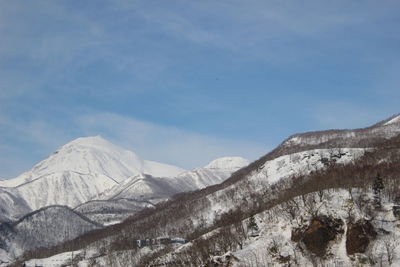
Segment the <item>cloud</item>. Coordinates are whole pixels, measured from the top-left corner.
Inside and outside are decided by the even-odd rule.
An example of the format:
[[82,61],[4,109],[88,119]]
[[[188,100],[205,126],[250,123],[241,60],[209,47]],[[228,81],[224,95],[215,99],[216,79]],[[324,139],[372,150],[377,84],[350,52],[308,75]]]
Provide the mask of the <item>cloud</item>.
[[241,156],[253,160],[267,153],[269,149],[266,144],[262,144],[238,139],[233,139],[204,135],[168,126],[164,126],[142,121],[132,118],[110,113],[99,113],[82,116],[78,119],[77,123],[86,135],[94,135],[99,133],[117,143],[136,152],[139,155],[144,158],[172,164],[189,169],[201,166],[216,158],[224,156]]

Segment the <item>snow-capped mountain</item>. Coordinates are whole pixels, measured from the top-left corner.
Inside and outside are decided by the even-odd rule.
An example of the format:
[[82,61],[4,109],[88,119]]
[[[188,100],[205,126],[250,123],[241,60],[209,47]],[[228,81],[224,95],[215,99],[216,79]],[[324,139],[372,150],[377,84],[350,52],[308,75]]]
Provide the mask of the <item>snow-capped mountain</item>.
[[249,164],[249,160],[239,157],[225,157],[214,160],[205,166],[201,168],[197,168],[191,171],[184,172],[179,175],[174,179],[170,179],[172,187],[177,188],[182,192],[196,190],[204,188],[208,186],[218,184],[224,181],[231,176],[231,174],[244,167]]
[[204,188],[208,186],[223,182],[226,179],[234,172],[241,168],[247,166],[249,162],[246,159],[238,157],[227,157],[217,159],[202,168],[197,168],[191,171],[187,171],[180,174],[175,177],[156,177],[141,174],[125,180],[98,197],[98,199],[116,199],[123,198],[140,200],[163,199],[177,193],[190,191]]
[[[168,195],[178,190],[192,190],[200,188],[214,181],[223,182],[219,185],[181,195],[115,225],[99,230],[96,245],[103,244],[102,248],[89,247],[95,251],[80,262],[85,266],[94,261],[101,266],[111,263],[123,266],[129,265],[206,266],[265,266],[299,265],[303,266],[352,264],[375,263],[386,266],[400,263],[396,254],[400,254],[398,223],[400,216],[399,184],[400,148],[400,116],[396,116],[367,128],[354,130],[334,130],[297,134],[289,138],[274,150],[245,167],[241,168],[245,161],[229,158],[216,160],[205,167],[182,173],[174,177],[157,177],[141,174],[128,178],[100,195],[104,200],[89,202],[77,207],[83,212],[96,214],[100,210],[122,210],[133,203],[130,197],[135,196],[135,201],[155,198],[155,193]],[[146,249],[132,245],[132,240],[139,239],[169,241],[166,237],[182,237],[188,239],[189,243],[179,247],[174,244],[150,246]],[[86,250],[77,242],[69,247],[81,256]],[[374,189],[377,177],[383,177],[384,186]],[[217,179],[215,173],[228,173],[225,178]],[[86,244],[93,242],[92,237],[84,237]],[[377,206],[377,197],[383,204]],[[383,190],[381,195],[375,190]],[[151,203],[143,201],[144,206]]]
[[170,177],[174,176],[186,170],[174,166],[151,161],[143,160],[134,153],[117,146],[99,136],[85,137],[76,139],[63,146],[49,157],[36,165],[29,171],[22,174],[16,178],[8,180],[0,181],[0,186],[7,187],[14,187],[34,180],[53,173],[60,173],[68,171],[85,174],[101,174],[118,183],[131,176],[144,173],[156,176]]
[[[172,245],[143,248],[127,248],[126,253],[112,252],[105,256],[96,257],[96,262],[101,265],[113,258],[115,264],[187,266],[274,266],[297,265],[301,266],[336,265],[347,266],[351,264],[378,263],[383,267],[400,261],[395,253],[400,253],[398,223],[400,204],[398,197],[400,156],[398,152],[400,147],[400,118],[395,117],[367,128],[356,130],[336,130],[299,134],[291,137],[270,153],[236,172],[222,184],[181,196],[163,204],[161,208],[151,209],[116,226],[118,234],[106,236],[107,228],[103,230],[105,236],[96,242],[105,244],[103,250],[116,243],[122,245],[136,238],[144,239],[171,236],[181,236],[190,238],[190,242],[178,248]],[[377,176],[377,170],[385,179],[385,195],[382,191],[382,208],[375,208],[376,194],[371,188]],[[192,178],[194,185],[198,178]],[[77,245],[78,252],[83,250]],[[90,258],[84,260],[89,263]],[[254,224],[258,225],[255,231]]]
[[45,206],[58,204],[73,207],[90,200],[95,196],[130,177],[143,173],[153,175],[169,177],[178,175],[186,170],[173,166],[151,161],[143,160],[132,152],[121,148],[98,136],[94,137],[79,138],[63,146],[49,157],[36,165],[29,171],[22,174],[16,178],[8,180],[0,181],[0,187],[14,187],[17,195],[24,199],[33,210],[35,210]]
[[173,195],[178,193],[196,190],[204,188],[208,186],[220,183],[227,179],[232,173],[248,165],[248,160],[238,157],[227,157],[217,159],[202,168],[197,168],[191,171],[184,172],[175,177],[154,177],[149,175],[141,174],[128,178],[96,197],[94,201],[90,201],[77,207],[76,210],[82,213],[88,217],[98,222],[106,224],[116,223],[136,213],[146,207],[150,207],[159,202],[167,199]]

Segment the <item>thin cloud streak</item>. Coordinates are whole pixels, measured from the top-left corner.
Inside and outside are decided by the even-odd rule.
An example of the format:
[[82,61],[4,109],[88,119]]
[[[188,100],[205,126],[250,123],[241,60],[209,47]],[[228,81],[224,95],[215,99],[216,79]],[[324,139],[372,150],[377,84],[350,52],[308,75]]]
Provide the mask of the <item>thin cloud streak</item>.
[[[0,161],[1,178],[15,176],[31,167],[40,160],[46,157],[62,145],[78,137],[99,135],[129,150],[133,151],[142,158],[171,164],[188,169],[202,166],[216,158],[226,156],[241,156],[253,160],[267,153],[269,149],[263,145],[245,141],[204,135],[171,127],[159,125],[112,113],[92,113],[72,118],[67,124],[50,123],[43,120],[33,120],[28,123],[12,121],[3,117],[0,123],[0,128],[7,128],[12,135],[17,136],[17,140],[13,140],[14,144],[20,143],[18,147],[24,145],[26,149],[15,150],[11,153],[13,147],[6,143],[12,137],[0,132],[0,139],[5,141],[0,143],[0,147],[5,148],[0,150],[0,159],[12,158],[12,160]],[[10,161],[15,162],[10,166]]]
[[226,156],[241,156],[253,160],[267,153],[269,149],[265,145],[241,140],[204,135],[171,127],[158,125],[119,115],[110,113],[101,113],[79,117],[78,123],[86,135],[94,135],[100,133],[106,137],[123,146],[131,149],[144,158],[169,163],[185,168],[190,169],[204,165],[216,158]]

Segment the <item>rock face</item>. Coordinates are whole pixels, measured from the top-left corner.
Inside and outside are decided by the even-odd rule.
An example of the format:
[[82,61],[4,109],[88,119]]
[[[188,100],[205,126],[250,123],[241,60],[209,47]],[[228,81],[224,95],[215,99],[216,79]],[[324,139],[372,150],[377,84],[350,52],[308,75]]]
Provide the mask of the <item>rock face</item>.
[[353,224],[349,224],[346,237],[346,246],[347,254],[350,255],[357,253],[364,253],[369,245],[370,241],[376,238],[377,234],[373,226],[368,220],[364,222],[358,222]]
[[343,228],[342,230],[343,222],[339,219],[334,219],[327,217],[317,217],[312,219],[308,227],[304,230],[298,229],[292,233],[292,240],[296,242],[302,242],[306,246],[307,250],[320,257],[325,256],[326,252],[329,242],[335,239],[338,234],[343,233]]

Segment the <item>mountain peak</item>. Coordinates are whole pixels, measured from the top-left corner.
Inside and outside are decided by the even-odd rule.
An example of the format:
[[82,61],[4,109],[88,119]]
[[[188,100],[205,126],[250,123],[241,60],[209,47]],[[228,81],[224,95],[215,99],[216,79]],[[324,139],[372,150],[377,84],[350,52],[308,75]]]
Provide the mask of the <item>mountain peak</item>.
[[203,168],[210,169],[218,169],[225,170],[223,169],[235,170],[239,169],[248,165],[249,163],[250,162],[246,159],[241,157],[222,157],[212,161]]
[[151,161],[143,160],[132,152],[111,143],[100,136],[94,136],[92,137],[85,137],[76,139],[64,145],[47,158],[34,166],[31,170],[26,172],[15,178],[4,181],[0,181],[0,187],[14,187],[33,210],[44,206],[56,204],[74,206],[83,202],[87,201],[95,196],[130,177],[141,173],[145,173],[156,176],[169,177],[173,177],[186,170],[174,166]]
[[71,148],[89,148],[105,150],[123,151],[127,151],[126,150],[110,142],[99,135],[95,136],[81,137],[75,139],[64,145],[58,150],[55,152],[59,152],[62,150],[67,150]]

